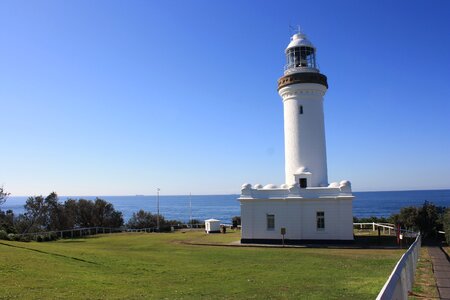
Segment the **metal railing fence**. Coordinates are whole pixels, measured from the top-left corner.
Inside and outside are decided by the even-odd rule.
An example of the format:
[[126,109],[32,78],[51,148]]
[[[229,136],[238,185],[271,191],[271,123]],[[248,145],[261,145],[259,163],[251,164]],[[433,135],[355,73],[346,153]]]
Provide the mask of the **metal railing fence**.
[[[106,234],[124,232],[158,232],[157,227],[142,228],[112,227],[83,227],[81,228],[75,228],[62,230],[46,231],[35,232],[21,233],[12,234],[13,236],[18,237],[27,237],[32,239],[36,239],[37,237],[48,238],[75,238],[93,235],[100,234]],[[178,224],[170,226],[175,229],[186,228],[203,228],[205,224]]]
[[415,241],[409,248],[402,256],[396,265],[393,271],[387,281],[378,295],[376,299],[379,300],[404,299],[408,299],[408,292],[412,291],[413,282],[419,256],[419,252],[421,245],[421,236],[422,235],[418,234]]

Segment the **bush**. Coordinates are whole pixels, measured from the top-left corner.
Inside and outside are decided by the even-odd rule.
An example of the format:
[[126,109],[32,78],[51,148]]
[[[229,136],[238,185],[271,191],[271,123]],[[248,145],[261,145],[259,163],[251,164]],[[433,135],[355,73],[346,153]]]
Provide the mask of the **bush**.
[[445,238],[448,245],[450,245],[450,208],[447,208],[445,211],[443,218],[443,228],[445,232]]
[[241,225],[241,217],[239,216],[234,216],[232,219],[232,224],[233,228],[235,228],[239,225]]
[[19,240],[17,241],[24,242],[30,242],[31,240],[30,236],[26,235],[21,235],[23,236],[19,236]]
[[39,242],[43,242],[44,239],[42,235],[37,235],[36,237],[36,241]]
[[18,235],[10,233],[9,235],[8,233],[8,240],[13,241],[19,241],[20,239],[20,237]]
[[8,235],[6,231],[2,230],[0,230],[0,240],[8,240]]
[[44,235],[43,241],[48,242],[46,241],[51,241],[51,240],[50,236],[46,235]]
[[[155,228],[157,224],[157,215],[150,213],[152,212],[147,212],[143,210],[139,210],[138,212],[134,213],[128,222],[127,225],[128,228],[138,229],[149,228]],[[161,215],[159,217],[160,225],[164,224],[165,220]]]
[[171,232],[171,230],[173,226],[169,225],[163,225],[161,226],[160,227],[160,232]]
[[438,235],[438,231],[443,229],[442,219],[444,212],[444,207],[438,207],[431,203],[426,200],[423,205],[419,210],[417,220],[417,225],[424,237],[425,238],[436,238]]

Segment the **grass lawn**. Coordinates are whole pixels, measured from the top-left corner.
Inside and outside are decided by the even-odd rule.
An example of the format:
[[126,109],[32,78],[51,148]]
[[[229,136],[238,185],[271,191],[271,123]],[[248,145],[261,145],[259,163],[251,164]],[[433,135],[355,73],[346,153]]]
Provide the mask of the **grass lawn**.
[[190,245],[183,242],[206,243],[228,243],[239,239],[239,233],[207,235],[199,231],[168,233],[125,233],[99,236],[88,238],[41,243],[33,242],[28,243],[0,241],[0,299],[53,299],[57,298],[72,299],[138,299],[142,298],[193,299],[203,298],[226,299],[299,299],[374,299],[382,287],[404,250],[281,248],[260,248]]
[[437,289],[431,258],[429,255],[427,246],[420,249],[420,256],[417,267],[413,288],[413,295],[410,296],[409,299],[421,299],[425,298],[430,299],[439,299],[439,293]]

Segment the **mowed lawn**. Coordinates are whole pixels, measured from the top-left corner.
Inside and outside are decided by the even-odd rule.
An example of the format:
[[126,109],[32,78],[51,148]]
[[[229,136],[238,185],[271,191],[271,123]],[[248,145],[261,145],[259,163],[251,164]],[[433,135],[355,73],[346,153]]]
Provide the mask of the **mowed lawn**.
[[151,299],[299,299],[374,299],[382,287],[403,252],[398,250],[284,248],[262,248],[192,245],[185,242],[206,243],[228,243],[239,238],[238,233],[207,235],[199,231],[181,233],[127,233],[95,236],[90,238],[41,243],[33,242],[28,243],[0,241],[0,299],[138,299],[142,298]]

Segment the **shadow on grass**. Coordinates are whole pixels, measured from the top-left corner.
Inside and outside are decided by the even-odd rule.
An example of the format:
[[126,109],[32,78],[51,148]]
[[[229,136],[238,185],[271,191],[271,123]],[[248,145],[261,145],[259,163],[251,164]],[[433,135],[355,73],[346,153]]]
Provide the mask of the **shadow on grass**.
[[[57,239],[57,241],[60,241],[64,243],[71,243],[86,242],[86,240],[91,239],[96,239],[100,238],[111,235],[109,234],[104,234],[98,233],[100,234],[82,236],[72,237],[74,238],[68,237],[66,237]],[[117,233],[112,233],[115,234],[119,234]]]
[[84,243],[87,241],[85,240],[74,240],[64,239],[59,241],[62,243]]
[[396,236],[391,236],[383,235],[379,237],[374,235],[363,235],[361,236],[355,235],[353,241],[347,241],[311,240],[292,241],[286,240],[284,247],[281,240],[276,240],[266,241],[259,243],[246,243],[242,244],[239,240],[231,243],[216,242],[213,240],[202,240],[201,238],[194,240],[187,240],[177,241],[178,243],[191,245],[204,246],[235,247],[246,247],[269,248],[318,248],[341,249],[378,249],[383,250],[408,249],[415,240],[414,238],[403,239],[402,244],[398,245]]
[[402,248],[406,249],[416,240],[411,238],[407,239],[403,239],[400,246],[397,242],[397,236],[361,236],[355,235],[354,240],[354,245],[357,246],[371,248]]
[[22,246],[14,245],[1,242],[0,241],[0,245],[9,246],[7,247],[17,248],[21,249],[49,255],[53,256],[60,257],[73,260],[91,264],[98,265],[100,265],[98,263],[90,261],[75,257],[54,253],[36,249],[24,247]]

